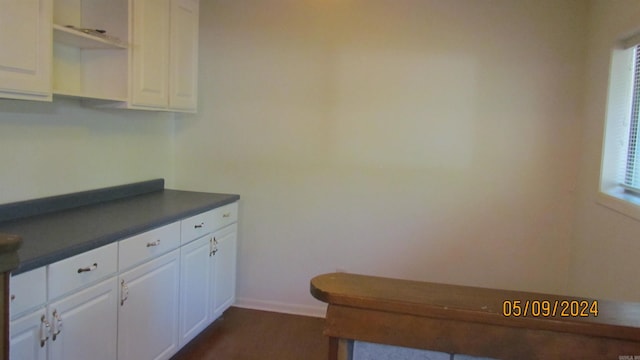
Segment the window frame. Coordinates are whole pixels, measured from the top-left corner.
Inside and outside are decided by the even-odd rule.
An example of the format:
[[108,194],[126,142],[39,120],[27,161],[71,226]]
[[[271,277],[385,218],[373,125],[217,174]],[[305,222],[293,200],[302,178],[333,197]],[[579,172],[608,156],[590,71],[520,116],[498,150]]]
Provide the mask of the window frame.
[[[629,160],[633,161],[632,166],[639,166],[640,149],[635,148],[635,153],[630,157],[630,147],[638,143],[631,143],[640,137],[640,79],[640,34],[619,43],[612,53],[610,67],[606,113],[600,174],[599,190],[597,198],[598,203],[640,221],[640,188],[626,185],[629,170]],[[636,184],[640,184],[640,170],[635,178]],[[635,135],[629,132],[635,128]]]

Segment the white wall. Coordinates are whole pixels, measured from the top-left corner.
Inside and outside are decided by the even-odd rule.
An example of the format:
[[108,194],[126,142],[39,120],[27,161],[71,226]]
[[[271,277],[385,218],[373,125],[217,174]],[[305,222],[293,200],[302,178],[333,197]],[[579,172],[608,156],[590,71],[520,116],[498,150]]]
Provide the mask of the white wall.
[[640,222],[627,217],[596,203],[602,147],[602,143],[605,115],[610,56],[615,43],[633,33],[640,31],[640,2],[632,0],[616,1],[592,1],[590,11],[585,106],[584,135],[582,141],[583,152],[581,157],[580,184],[576,209],[576,217],[571,256],[571,265],[569,275],[569,290],[576,294],[630,301],[640,301],[640,279],[637,275],[638,271],[638,254],[640,254]]
[[336,270],[431,281],[560,293],[566,289],[575,184],[583,122],[581,117],[587,7],[584,1],[533,0],[437,1],[416,0],[316,1],[280,0],[214,1],[201,1],[200,112],[194,116],[179,115],[176,125],[175,181],[179,188],[241,194],[238,295],[243,305],[297,312],[315,312],[320,304],[308,294],[309,279],[315,275]]
[[117,110],[102,110],[83,107],[75,100],[56,97],[53,103],[44,103],[29,101],[0,100],[0,203],[4,203],[117,185],[155,178],[166,178],[169,183],[172,179],[172,147],[173,115],[164,113]]

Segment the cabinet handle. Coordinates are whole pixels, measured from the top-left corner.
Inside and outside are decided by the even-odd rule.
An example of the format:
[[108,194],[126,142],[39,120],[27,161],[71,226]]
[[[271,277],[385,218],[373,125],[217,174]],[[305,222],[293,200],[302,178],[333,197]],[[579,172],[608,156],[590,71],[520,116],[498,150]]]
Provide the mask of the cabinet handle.
[[121,283],[121,306],[123,306],[123,305],[128,298],[128,292],[129,294],[128,287],[125,282],[125,280],[122,280]]
[[223,218],[227,218],[231,216],[231,214],[232,213],[228,212],[223,214]]
[[45,315],[42,315],[41,319],[40,332],[40,347],[44,347],[46,342],[49,338],[48,334],[49,334],[50,325],[49,323],[46,319]]
[[204,226],[204,222],[202,222],[199,224],[194,225],[194,228],[199,229],[197,228],[202,228]]
[[218,242],[216,238],[214,236],[210,241],[210,252],[209,256],[211,256],[215,255],[218,250],[217,248]]
[[57,311],[58,310],[54,310],[52,314],[53,319],[52,320],[51,329],[52,337],[52,341],[56,340],[57,335],[59,335],[62,329],[62,319],[60,315]]
[[98,265],[99,264],[95,263],[94,264],[88,267],[80,268],[77,271],[77,273],[89,272],[97,269]]
[[155,240],[157,241],[152,242],[148,242],[146,245],[146,247],[152,247],[159,246],[161,241],[160,239]]
[[11,294],[10,299],[12,301],[14,301],[16,298],[15,294]]

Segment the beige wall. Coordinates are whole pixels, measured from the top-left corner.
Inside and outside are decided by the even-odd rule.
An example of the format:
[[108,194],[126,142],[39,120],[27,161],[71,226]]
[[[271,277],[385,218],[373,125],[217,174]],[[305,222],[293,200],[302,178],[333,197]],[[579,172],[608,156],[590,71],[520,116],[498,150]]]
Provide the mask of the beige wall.
[[336,270],[451,283],[552,292],[566,291],[576,178],[582,128],[582,101],[587,7],[584,1],[533,0],[437,1],[413,0],[310,1],[286,0],[222,1],[201,1],[200,111],[196,116],[180,115],[176,122],[175,181],[179,188],[242,194],[239,255],[238,295],[243,305],[299,312],[317,312],[319,304],[308,293],[308,282],[313,275]]
[[596,203],[610,51],[614,41],[639,29],[640,4],[636,1],[593,1],[590,12],[582,1],[426,1],[422,0],[302,1],[217,1],[202,1],[200,114],[175,115],[151,112],[89,109],[74,100],[57,98],[54,103],[0,100],[0,203],[164,177],[172,187],[242,194],[238,295],[244,305],[317,314],[319,304],[308,295],[308,280],[316,274],[338,270],[416,279],[640,301],[636,269],[639,223]]
[[173,123],[173,115],[151,112],[93,109],[81,106],[77,100],[56,98],[52,104],[28,101],[0,100],[0,203],[4,203],[116,185],[154,178],[166,178],[170,182],[173,171],[171,162],[173,149],[171,136]]
[[586,84],[584,134],[582,141],[583,152],[581,157],[580,184],[576,209],[576,217],[571,256],[571,265],[569,273],[569,290],[576,294],[631,301],[640,301],[640,279],[637,275],[638,271],[638,254],[640,254],[640,223],[601,205],[596,202],[601,156],[610,60],[611,52],[616,41],[640,30],[640,2],[634,0],[618,1],[592,1],[590,13]]

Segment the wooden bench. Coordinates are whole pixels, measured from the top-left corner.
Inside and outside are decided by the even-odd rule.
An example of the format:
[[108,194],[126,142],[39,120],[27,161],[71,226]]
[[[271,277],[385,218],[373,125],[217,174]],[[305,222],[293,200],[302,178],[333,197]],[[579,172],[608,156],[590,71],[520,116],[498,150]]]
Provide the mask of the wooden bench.
[[610,359],[617,360],[640,359],[640,304],[609,301],[556,295],[412,281],[343,273],[331,273],[314,277],[310,282],[311,293],[315,298],[328,304],[324,334],[329,337],[330,360],[349,359],[349,344],[355,340],[451,353],[487,357],[504,360],[551,359]]

